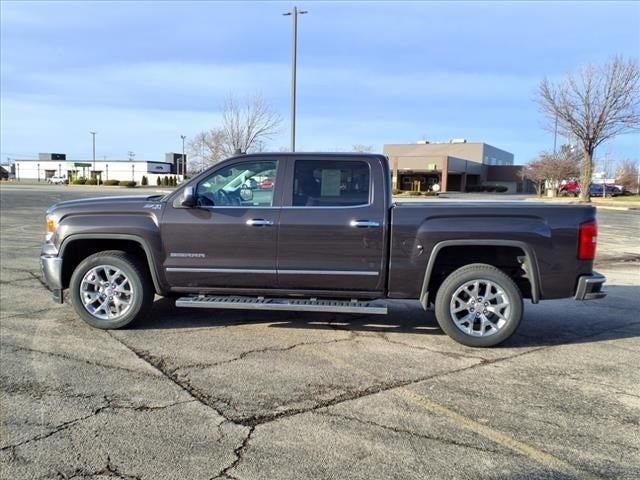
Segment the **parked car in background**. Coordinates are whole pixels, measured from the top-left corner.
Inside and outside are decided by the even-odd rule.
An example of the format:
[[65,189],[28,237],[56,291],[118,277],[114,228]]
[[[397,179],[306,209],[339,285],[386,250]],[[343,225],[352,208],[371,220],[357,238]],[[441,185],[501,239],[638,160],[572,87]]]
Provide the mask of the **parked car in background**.
[[58,176],[60,175],[55,175],[47,179],[48,183],[53,184],[68,184],[68,178],[64,175]]
[[260,189],[264,190],[268,190],[273,189],[274,184],[273,179],[269,178],[265,179],[260,183]]
[[573,181],[565,184],[560,187],[559,192],[559,196],[571,196],[575,197],[579,196],[581,190],[578,182]]
[[621,188],[617,186],[613,185],[591,184],[589,192],[591,196],[600,196],[613,197],[618,196],[624,194]]

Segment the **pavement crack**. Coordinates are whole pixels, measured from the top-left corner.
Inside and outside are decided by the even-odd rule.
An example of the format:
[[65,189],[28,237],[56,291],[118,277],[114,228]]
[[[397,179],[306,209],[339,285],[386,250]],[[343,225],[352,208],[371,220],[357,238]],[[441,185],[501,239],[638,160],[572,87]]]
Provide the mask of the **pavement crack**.
[[485,448],[470,444],[439,436],[434,436],[416,432],[409,430],[393,426],[383,424],[369,420],[359,419],[361,418],[341,414],[333,413],[326,411],[318,411],[313,414],[338,418],[341,418],[348,421],[354,421],[366,425],[394,432],[400,434],[404,434],[423,439],[431,440],[450,445],[472,449],[483,452],[498,454],[504,454],[505,452],[495,449]]
[[483,357],[467,354],[469,353],[460,353],[444,351],[423,346],[414,345],[398,340],[390,339],[386,333],[382,332],[377,332],[376,337],[386,342],[394,344],[403,346],[408,348],[426,351],[439,354],[445,356],[456,359],[473,359],[477,360],[484,363],[487,359]]
[[51,307],[47,308],[45,308],[31,311],[21,312],[15,314],[0,316],[0,320],[6,320],[12,318],[29,316],[35,314],[46,312],[51,312]]
[[186,379],[177,374],[175,369],[169,369],[163,358],[156,357],[148,352],[136,349],[123,341],[108,331],[104,332],[117,341],[137,356],[141,360],[148,364],[185,392],[192,398],[204,406],[211,409],[225,420],[231,423],[239,424],[230,418],[219,408],[214,404],[222,402],[226,406],[231,406],[226,402],[212,397],[196,388]]
[[46,283],[43,277],[39,274],[32,271],[26,271],[25,273],[29,274],[33,279],[38,281],[45,290],[49,290],[49,286]]
[[237,356],[229,359],[211,363],[194,363],[178,367],[176,370],[194,369],[214,367],[239,361],[249,356],[262,353],[271,352],[282,352],[289,351],[302,346],[317,345],[323,345],[350,341],[354,339],[350,336],[349,338],[337,339],[325,341],[299,342],[285,347],[266,347],[258,349],[254,349],[243,352]]
[[113,464],[109,455],[107,455],[107,459],[106,466],[99,470],[91,471],[79,468],[76,468],[70,475],[60,471],[57,472],[57,478],[60,479],[70,480],[76,478],[83,478],[106,477],[115,478],[123,480],[141,480],[142,477],[122,472],[118,467]]
[[5,446],[0,448],[0,452],[8,450],[14,450],[14,449],[29,443],[46,439],[62,431],[66,430],[74,425],[97,415],[107,407],[103,406],[96,409],[90,414],[65,422],[64,422],[46,433],[40,434],[15,444]]
[[132,373],[146,375],[150,375],[148,372],[138,371],[124,367],[115,365],[110,365],[90,360],[55,352],[46,351],[5,343],[1,345],[17,351],[24,351],[39,354],[52,356],[66,360],[84,363],[89,365],[103,368],[120,370]]
[[154,406],[142,405],[138,406],[118,405],[114,405],[112,400],[104,395],[104,404],[96,408],[89,414],[62,423],[47,432],[35,436],[17,443],[5,446],[0,449],[0,453],[9,450],[13,451],[17,448],[30,443],[44,440],[58,433],[68,429],[75,425],[98,415],[109,410],[119,410],[123,409],[135,411],[150,411],[161,410],[185,403],[193,402],[194,400],[186,400],[171,403],[166,405]]
[[242,460],[248,448],[249,442],[254,432],[256,427],[252,426],[248,430],[247,434],[239,446],[234,449],[234,453],[235,457],[234,461],[229,465],[223,469],[210,480],[222,478],[228,478],[233,480],[237,480],[237,477],[234,476],[229,472],[237,467],[237,466]]
[[309,407],[293,408],[277,412],[255,415],[238,419],[237,418],[236,423],[251,427],[275,421],[279,419],[316,411],[320,409],[340,404],[349,401],[360,399],[371,395],[388,391],[402,387],[406,387],[426,381],[496,363],[513,359],[537,351],[541,350],[548,347],[539,347],[505,357],[487,360],[445,372],[441,372],[422,377],[412,379],[408,379],[377,383],[369,386],[348,391],[333,398],[318,402],[314,405]]

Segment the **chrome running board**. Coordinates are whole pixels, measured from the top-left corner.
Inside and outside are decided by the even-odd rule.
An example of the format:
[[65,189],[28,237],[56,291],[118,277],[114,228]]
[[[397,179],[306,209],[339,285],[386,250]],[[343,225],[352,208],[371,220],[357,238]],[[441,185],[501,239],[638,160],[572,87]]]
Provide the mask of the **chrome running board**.
[[232,296],[208,295],[201,295],[197,296],[187,296],[177,299],[176,306],[181,307],[220,309],[267,310],[344,313],[363,314],[387,314],[387,307],[370,301],[346,300],[333,300],[310,298],[303,299]]

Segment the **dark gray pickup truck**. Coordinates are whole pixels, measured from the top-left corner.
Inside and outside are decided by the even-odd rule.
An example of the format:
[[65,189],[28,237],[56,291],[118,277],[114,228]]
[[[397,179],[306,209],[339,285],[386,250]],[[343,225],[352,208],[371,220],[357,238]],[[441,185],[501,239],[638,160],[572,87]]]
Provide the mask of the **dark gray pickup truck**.
[[65,288],[78,315],[96,328],[122,328],[149,310],[155,295],[177,296],[176,305],[182,307],[386,314],[385,299],[418,299],[424,309],[433,308],[440,327],[457,342],[476,347],[493,346],[512,336],[523,316],[523,297],[533,301],[570,297],[580,300],[602,298],[604,277],[592,271],[597,232],[593,206],[510,203],[432,201],[400,204],[392,202],[390,174],[387,157],[371,154],[260,154],[235,156],[210,168],[166,196],[109,197],[62,202],[51,207],[46,214],[47,234],[41,257],[42,271],[56,301],[61,302]]

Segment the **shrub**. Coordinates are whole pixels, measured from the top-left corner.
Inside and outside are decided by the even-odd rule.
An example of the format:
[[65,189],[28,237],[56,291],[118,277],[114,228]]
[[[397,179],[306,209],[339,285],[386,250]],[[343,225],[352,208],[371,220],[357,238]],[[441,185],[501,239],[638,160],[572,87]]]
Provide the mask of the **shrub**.
[[87,185],[97,185],[98,183],[97,179],[93,178],[89,179],[87,179],[85,183]]
[[157,186],[161,186],[162,185],[162,181],[160,176],[157,176],[156,184]]
[[104,183],[104,185],[109,186],[116,186],[120,184],[119,180],[106,180]]
[[421,192],[419,191],[410,191],[409,194],[411,196],[420,196],[421,194]]
[[396,188],[392,190],[392,194],[395,195],[400,195],[402,192],[402,190]]
[[141,185],[145,186],[148,185],[148,181],[147,177],[143,175],[141,181]]
[[119,185],[122,186],[129,188],[135,187],[137,184],[137,182],[135,181],[121,181],[120,180]]
[[440,192],[428,191],[423,193],[425,194],[423,195],[428,196],[438,196]]
[[176,176],[174,176],[172,177],[173,181],[173,185],[172,186],[176,187],[178,184],[178,180]]
[[168,186],[169,182],[168,176],[164,176],[162,182],[163,186]]
[[494,192],[503,193],[508,191],[508,187],[501,185],[469,185],[465,188],[467,192]]
[[84,178],[78,178],[72,182],[72,184],[79,185],[83,185],[85,184],[87,180]]

